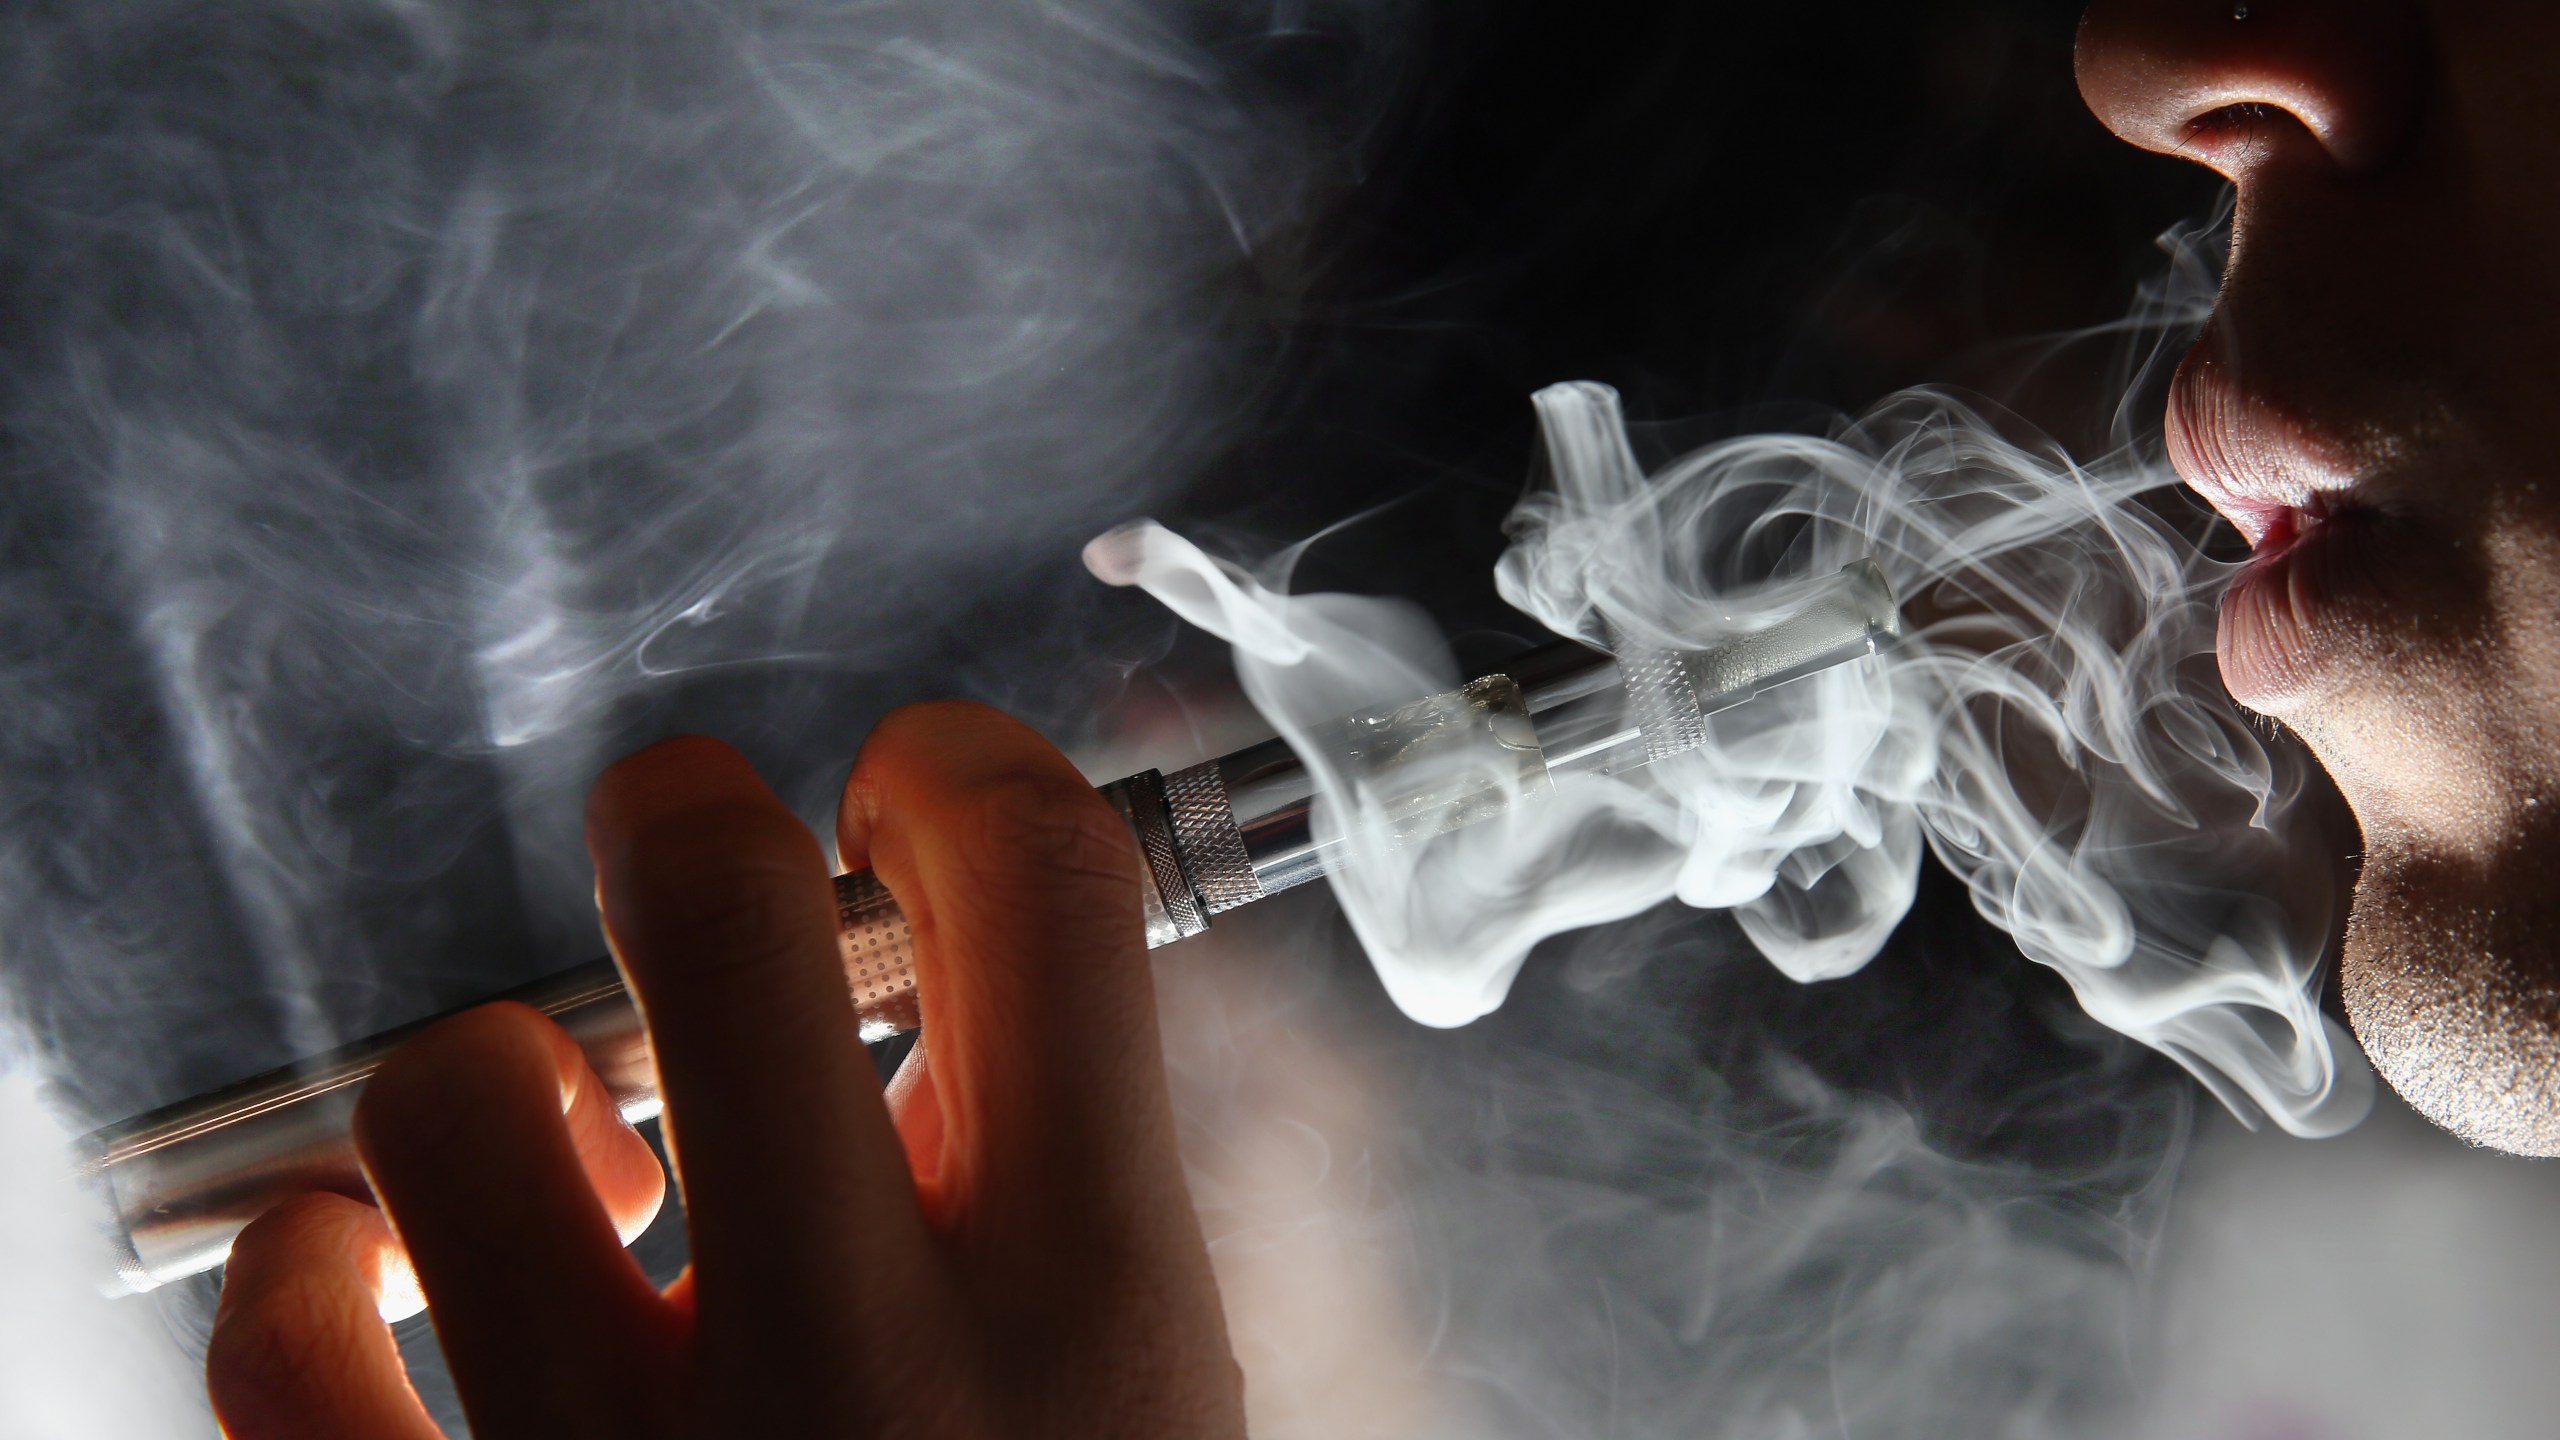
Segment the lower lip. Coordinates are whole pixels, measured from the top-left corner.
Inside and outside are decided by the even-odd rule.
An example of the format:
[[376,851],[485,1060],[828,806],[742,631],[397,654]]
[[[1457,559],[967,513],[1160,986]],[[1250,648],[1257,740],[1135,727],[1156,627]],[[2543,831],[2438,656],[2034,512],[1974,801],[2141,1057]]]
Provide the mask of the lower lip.
[[2241,703],[2276,715],[2322,690],[2331,655],[2338,649],[2343,599],[2363,582],[2356,556],[2370,517],[2351,510],[2316,516],[2290,512],[2260,536],[2257,551],[2233,579],[2220,600],[2217,652],[2227,689]]

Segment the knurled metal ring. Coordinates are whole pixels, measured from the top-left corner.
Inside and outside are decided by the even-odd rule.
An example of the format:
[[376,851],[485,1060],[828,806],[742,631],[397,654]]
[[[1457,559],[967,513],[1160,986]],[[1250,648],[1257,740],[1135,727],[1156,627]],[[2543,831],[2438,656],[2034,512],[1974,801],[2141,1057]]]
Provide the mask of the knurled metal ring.
[[1103,793],[1119,811],[1139,843],[1149,884],[1148,943],[1152,947],[1197,934],[1206,929],[1209,921],[1182,866],[1172,829],[1161,772],[1149,770],[1103,786]]
[[1264,888],[1252,868],[1241,828],[1237,825],[1217,761],[1211,760],[1164,776],[1164,793],[1179,857],[1209,916],[1264,898]]

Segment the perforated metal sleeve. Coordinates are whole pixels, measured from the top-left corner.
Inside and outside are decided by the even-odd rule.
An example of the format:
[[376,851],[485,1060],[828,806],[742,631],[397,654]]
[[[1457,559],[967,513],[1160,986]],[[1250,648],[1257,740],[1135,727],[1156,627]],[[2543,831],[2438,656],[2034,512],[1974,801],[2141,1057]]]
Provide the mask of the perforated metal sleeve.
[[1184,867],[1209,917],[1263,898],[1266,891],[1254,871],[1217,762],[1213,760],[1165,775],[1163,784],[1174,840]]
[[834,884],[840,929],[840,946],[844,969],[866,1043],[919,1027],[912,929],[894,899],[868,869],[836,876]]

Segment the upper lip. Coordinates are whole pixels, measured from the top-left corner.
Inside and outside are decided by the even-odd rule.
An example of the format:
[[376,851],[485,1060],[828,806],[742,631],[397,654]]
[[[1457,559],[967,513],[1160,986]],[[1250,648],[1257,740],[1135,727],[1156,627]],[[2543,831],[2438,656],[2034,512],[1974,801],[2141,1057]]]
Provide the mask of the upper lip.
[[2343,446],[2308,418],[2272,397],[2263,387],[2249,383],[2232,359],[2235,348],[2223,318],[2218,316],[2180,368],[2171,389],[2166,433],[2169,457],[2182,478],[2240,530],[2254,550],[2281,544],[2347,502],[2356,482]]

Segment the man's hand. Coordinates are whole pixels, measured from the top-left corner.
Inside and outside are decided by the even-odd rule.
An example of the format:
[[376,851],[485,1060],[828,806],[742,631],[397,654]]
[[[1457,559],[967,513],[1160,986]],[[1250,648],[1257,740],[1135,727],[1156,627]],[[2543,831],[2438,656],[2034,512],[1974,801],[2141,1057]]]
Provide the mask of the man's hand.
[[973,705],[900,710],[874,733],[848,783],[837,823],[843,861],[871,867],[899,900],[914,931],[932,1068],[917,1053],[885,1104],[862,1047],[840,964],[828,871],[816,841],[730,749],[703,739],[671,740],[618,763],[595,787],[588,826],[606,932],[649,1025],[690,1232],[693,1265],[661,1294],[620,1247],[658,1208],[663,1180],[567,1037],[529,1009],[493,1004],[438,1025],[403,1048],[373,1079],[356,1118],[356,1140],[383,1210],[323,1195],[281,1207],[242,1233],[230,1264],[207,1365],[215,1408],[234,1440],[434,1436],[381,1318],[415,1273],[477,1437],[640,1436],[1230,1437],[1243,1435],[1241,1384],[1175,1149],[1140,921],[1137,857],[1126,828],[1057,752],[1017,723]]

